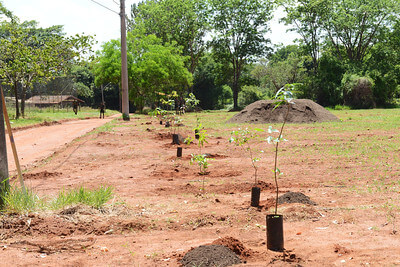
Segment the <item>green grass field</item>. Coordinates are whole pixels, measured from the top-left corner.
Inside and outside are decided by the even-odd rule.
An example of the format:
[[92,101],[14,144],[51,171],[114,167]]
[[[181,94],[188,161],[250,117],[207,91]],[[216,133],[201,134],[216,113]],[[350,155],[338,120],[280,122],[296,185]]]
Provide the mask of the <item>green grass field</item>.
[[[14,128],[24,127],[32,125],[39,124],[44,122],[48,122],[64,120],[69,119],[81,119],[97,117],[99,116],[99,110],[86,107],[81,107],[76,116],[72,109],[72,108],[65,109],[51,108],[41,108],[43,109],[35,108],[27,108],[25,112],[25,118],[20,117],[17,121],[15,118],[15,108],[11,107],[8,107],[7,111],[10,118],[11,127]],[[119,112],[112,110],[106,110],[106,117],[117,113]]]

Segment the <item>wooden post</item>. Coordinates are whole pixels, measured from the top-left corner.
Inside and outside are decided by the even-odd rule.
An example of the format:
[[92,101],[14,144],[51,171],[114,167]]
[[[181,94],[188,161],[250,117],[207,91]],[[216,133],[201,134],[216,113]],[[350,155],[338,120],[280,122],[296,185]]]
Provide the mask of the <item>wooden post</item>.
[[[8,170],[7,151],[6,146],[5,129],[3,113],[3,106],[4,105],[0,104],[0,196],[3,196],[9,186],[9,180],[8,182],[9,175]],[[3,94],[0,94],[0,101],[5,103],[5,99],[3,98]],[[0,206],[3,206],[3,199],[4,198],[0,197]]]
[[6,122],[8,132],[11,145],[13,152],[14,159],[18,174],[18,176],[22,190],[24,191],[22,192],[26,192],[23,180],[22,173],[19,161],[15,144],[14,139],[12,133],[11,127],[7,111],[5,103],[5,100],[3,91],[2,87],[0,87],[2,102],[3,109],[2,112],[4,116],[4,118]]

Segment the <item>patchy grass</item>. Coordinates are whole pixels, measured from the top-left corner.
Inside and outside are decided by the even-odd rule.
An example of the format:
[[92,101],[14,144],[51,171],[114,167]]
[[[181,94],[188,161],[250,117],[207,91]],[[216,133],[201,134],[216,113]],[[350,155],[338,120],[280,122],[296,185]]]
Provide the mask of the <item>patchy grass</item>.
[[83,187],[72,189],[66,191],[62,190],[56,198],[48,199],[45,197],[40,197],[32,190],[26,187],[26,193],[19,186],[11,186],[3,197],[4,205],[2,211],[6,213],[26,213],[44,210],[56,210],[64,208],[71,205],[82,204],[90,206],[99,210],[106,202],[112,198],[113,194],[113,188],[101,186],[97,189],[89,190]]
[[[15,118],[15,108],[9,108],[8,112],[10,119],[11,127],[13,128],[24,127],[32,125],[39,124],[45,122],[50,122],[63,120],[68,119],[81,119],[97,117],[99,116],[99,110],[87,107],[81,107],[76,116],[71,108],[66,109],[50,108],[41,108],[43,109],[35,108],[27,108],[25,112],[25,117],[17,120],[13,118]],[[106,110],[106,117],[117,113],[119,112],[112,110]]]
[[67,206],[78,204],[84,204],[98,209],[102,207],[107,201],[111,199],[113,195],[113,191],[111,187],[106,187],[102,186],[98,189],[94,190],[88,190],[83,187],[66,191],[61,191],[58,195],[56,199],[50,205],[55,209],[61,209]]
[[31,189],[27,188],[25,192],[22,188],[15,186],[11,186],[7,191],[3,197],[3,201],[4,205],[3,210],[8,213],[22,213],[36,211],[44,209],[45,205],[44,200],[34,193]]

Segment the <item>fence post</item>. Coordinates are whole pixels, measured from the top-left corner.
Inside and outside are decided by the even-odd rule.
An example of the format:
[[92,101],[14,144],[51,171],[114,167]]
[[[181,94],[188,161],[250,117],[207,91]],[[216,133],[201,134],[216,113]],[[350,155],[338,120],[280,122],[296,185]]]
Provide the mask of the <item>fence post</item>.
[[7,152],[6,143],[5,130],[4,117],[3,115],[2,94],[0,94],[0,206],[3,206],[3,196],[7,189],[8,191],[9,183],[8,179],[9,177],[8,167]]

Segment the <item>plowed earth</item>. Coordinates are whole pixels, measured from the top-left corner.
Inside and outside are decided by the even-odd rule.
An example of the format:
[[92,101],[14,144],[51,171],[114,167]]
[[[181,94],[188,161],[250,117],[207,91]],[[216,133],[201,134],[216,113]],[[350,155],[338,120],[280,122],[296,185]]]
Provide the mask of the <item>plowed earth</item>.
[[[98,210],[84,206],[76,206],[53,212],[40,212],[21,215],[11,214],[2,215],[0,223],[0,253],[2,266],[180,266],[182,259],[187,252],[202,245],[223,245],[233,250],[241,260],[240,266],[390,266],[400,264],[400,238],[396,231],[397,224],[389,220],[386,211],[375,208],[385,202],[385,195],[379,198],[372,194],[362,193],[348,189],[354,186],[362,186],[371,182],[383,171],[371,163],[359,164],[362,159],[334,156],[328,157],[320,152],[325,146],[334,146],[338,139],[347,141],[360,133],[327,133],[319,137],[317,144],[311,136],[299,137],[294,134],[305,127],[321,127],[316,124],[311,126],[297,125],[288,126],[287,138],[293,137],[291,141],[283,144],[279,168],[285,172],[280,181],[280,194],[301,192],[299,204],[286,199],[279,206],[279,212],[284,214],[285,253],[266,250],[265,216],[274,209],[274,187],[272,177],[273,156],[270,148],[266,149],[259,170],[259,184],[262,188],[260,208],[250,207],[250,189],[254,180],[250,161],[242,150],[228,143],[229,134],[235,125],[206,129],[211,136],[202,151],[212,157],[207,175],[199,175],[197,166],[189,164],[190,155],[198,151],[196,141],[189,145],[183,145],[183,158],[176,158],[176,145],[172,144],[171,129],[165,128],[156,121],[144,116],[133,116],[130,122],[118,121],[112,131],[91,133],[82,137],[60,148],[49,158],[30,166],[24,176],[26,185],[42,196],[52,196],[62,189],[74,188],[81,185],[92,189],[102,185],[114,187],[115,196],[104,209]],[[395,180],[399,178],[399,171],[395,168],[384,172]],[[376,132],[372,134],[387,138],[399,133]],[[182,127],[181,134],[185,136],[192,135],[191,127]],[[53,134],[50,127],[47,134]]]

